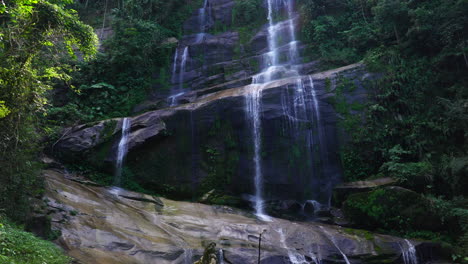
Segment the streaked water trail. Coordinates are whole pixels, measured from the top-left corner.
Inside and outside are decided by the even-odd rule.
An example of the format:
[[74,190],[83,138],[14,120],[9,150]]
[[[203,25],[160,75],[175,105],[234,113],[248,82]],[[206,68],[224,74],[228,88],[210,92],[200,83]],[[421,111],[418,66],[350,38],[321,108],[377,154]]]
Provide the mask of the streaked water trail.
[[[263,68],[260,73],[254,76],[250,88],[250,93],[246,95],[246,114],[252,130],[252,134],[254,150],[253,160],[254,166],[254,183],[255,187],[254,204],[254,208],[257,216],[261,219],[268,220],[269,218],[265,212],[263,194],[264,185],[261,156],[262,144],[261,107],[262,88],[269,82],[290,76],[298,76],[298,73],[289,69],[297,56],[297,47],[295,37],[295,28],[293,20],[293,0],[277,1],[279,0],[267,0],[268,13],[267,14],[268,24],[267,33],[268,51],[262,56],[267,59],[263,64]],[[287,46],[289,55],[289,61],[280,63],[280,50],[279,46],[283,32],[285,23],[288,23],[287,32],[286,34],[290,36],[290,42]],[[281,11],[286,8],[288,17],[285,21],[275,22],[274,19],[277,15],[281,15]]]
[[419,264],[418,261],[417,252],[415,246],[407,239],[405,239],[405,245],[399,247],[403,248],[402,249],[402,255],[404,263],[405,264]]
[[131,125],[131,122],[129,118],[123,118],[122,123],[122,127],[121,129],[122,133],[121,138],[119,142],[117,154],[116,165],[116,171],[114,179],[114,186],[120,186],[122,182],[122,171],[124,160],[126,156],[128,149],[128,138]]
[[180,69],[179,76],[179,92],[183,90],[184,86],[184,75],[186,70],[186,66],[187,60],[189,56],[189,50],[187,45],[184,49],[182,56]]
[[346,264],[351,264],[349,260],[345,254],[341,249],[335,239],[326,229],[321,226],[319,226],[327,237],[333,244],[343,257],[344,261],[345,259]]

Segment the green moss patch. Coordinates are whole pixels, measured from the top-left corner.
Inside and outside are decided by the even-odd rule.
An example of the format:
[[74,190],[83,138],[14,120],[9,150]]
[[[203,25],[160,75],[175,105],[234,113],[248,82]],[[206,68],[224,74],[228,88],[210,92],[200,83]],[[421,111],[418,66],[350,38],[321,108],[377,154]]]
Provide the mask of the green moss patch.
[[70,263],[71,259],[63,254],[63,252],[57,246],[50,242],[42,240],[10,223],[5,219],[0,216],[0,263],[3,264],[63,264]]

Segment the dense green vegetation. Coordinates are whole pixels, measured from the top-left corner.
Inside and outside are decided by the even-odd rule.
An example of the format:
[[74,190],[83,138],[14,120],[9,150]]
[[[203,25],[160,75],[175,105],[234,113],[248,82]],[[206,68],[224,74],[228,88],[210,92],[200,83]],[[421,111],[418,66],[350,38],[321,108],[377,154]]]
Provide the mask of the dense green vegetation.
[[37,238],[31,234],[23,231],[18,227],[10,223],[0,216],[0,263],[9,264],[45,264],[43,263],[52,264],[63,264],[70,263],[70,259],[64,255],[62,251],[55,245],[50,242],[44,241]]
[[99,30],[98,34],[102,36],[106,29],[110,32],[102,45],[100,53],[91,61],[74,64],[75,69],[70,85],[76,88],[71,90],[64,87],[65,91],[63,96],[57,97],[49,109],[49,120],[57,125],[85,122],[129,115],[136,104],[144,100],[147,95],[152,92],[163,92],[169,88],[169,66],[172,61],[173,50],[177,42],[167,41],[171,37],[180,37],[183,23],[192,12],[195,6],[199,6],[201,1],[181,1],[173,0],[169,1],[155,0],[146,1],[142,0],[106,1],[76,2],[75,7],[86,22],[93,24]]
[[52,80],[69,81],[68,66],[60,61],[60,57],[73,56],[76,47],[87,59],[95,53],[96,37],[91,28],[80,21],[76,13],[65,7],[73,1],[18,0],[0,4],[0,99],[1,103],[0,134],[0,195],[0,207],[13,218],[19,220],[25,217],[28,205],[28,195],[35,195],[39,191],[37,179],[38,171],[37,157],[41,146],[37,145],[40,133],[47,134],[48,130],[38,127],[46,113],[44,107],[47,102],[45,93],[52,88]]
[[[363,227],[394,234],[448,242],[455,246],[454,259],[468,256],[468,161],[468,0],[297,0],[300,13],[301,40],[308,46],[306,57],[322,60],[322,67],[329,68],[364,61],[370,71],[381,73],[381,77],[368,85],[370,101],[367,105],[336,105],[345,118],[342,122],[350,137],[348,144],[341,152],[346,182],[388,176],[396,178],[401,186],[414,191],[401,197],[387,189],[354,196],[344,206],[352,217],[364,219]],[[47,143],[43,138],[55,139],[58,130],[65,126],[131,114],[133,107],[151,93],[165,93],[169,87],[169,69],[176,41],[169,38],[182,36],[182,24],[201,2],[186,0],[101,0],[94,1],[49,0],[0,1],[0,194],[0,211],[16,221],[23,221],[28,215],[28,197],[41,195],[39,154]],[[9,224],[0,222],[0,262],[24,263],[29,254],[44,256],[38,263],[66,263],[66,259],[49,244],[38,241]],[[227,133],[224,142],[230,153],[220,153],[215,144],[205,146],[204,153],[211,161],[205,165],[209,175],[203,183],[203,190],[220,189],[233,180],[232,164],[238,161],[238,152]],[[242,56],[240,46],[247,43],[259,27],[266,22],[261,0],[235,0],[230,29],[240,32],[238,55]],[[440,228],[421,227],[416,218],[424,207]],[[91,24],[101,37],[110,32],[96,52],[97,38]],[[224,25],[215,25],[210,33],[219,33],[229,29]],[[105,175],[91,172],[95,179],[110,182]],[[422,205],[409,211],[407,205],[416,200]],[[362,116],[352,115],[348,109],[361,111]],[[338,88],[335,103],[343,98]],[[135,189],[142,188],[129,181]],[[23,246],[18,241],[27,241]]]
[[[468,151],[468,47],[468,2],[463,0],[402,1],[392,0],[366,1],[357,0],[343,1],[301,0],[302,24],[302,38],[328,67],[342,65],[364,60],[371,71],[383,73],[383,77],[368,87],[371,101],[363,108],[364,125],[356,115],[348,114],[343,122],[352,140],[342,152],[346,181],[360,180],[374,177],[389,176],[398,179],[400,185],[418,192],[432,199],[434,206],[444,204],[441,215],[449,218],[456,215],[462,230],[468,230],[465,220],[468,202],[462,198],[467,195]],[[369,217],[376,213],[371,200],[359,206]],[[385,216],[399,214],[392,211],[392,206],[380,207],[378,214]],[[458,243],[461,254],[468,255],[466,240],[461,236]],[[392,216],[385,220],[380,227],[393,231],[396,227],[390,224]],[[403,234],[411,232],[414,226],[399,229]]]

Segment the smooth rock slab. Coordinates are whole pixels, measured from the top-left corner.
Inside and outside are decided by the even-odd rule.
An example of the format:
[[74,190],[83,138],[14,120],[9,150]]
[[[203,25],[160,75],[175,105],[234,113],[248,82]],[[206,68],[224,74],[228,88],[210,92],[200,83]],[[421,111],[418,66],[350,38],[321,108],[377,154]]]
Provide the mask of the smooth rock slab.
[[[345,253],[352,263],[378,263],[362,261],[381,259],[388,263],[400,263],[402,240],[394,237],[376,234],[361,236],[360,233],[321,224],[292,222],[275,218],[270,222],[259,221],[249,213],[227,207],[213,206],[187,202],[180,202],[159,198],[163,206],[157,206],[151,201],[128,199],[124,197],[145,197],[149,200],[154,199],[141,194],[122,190],[84,185],[66,179],[62,173],[52,170],[45,170],[44,174],[46,182],[45,198],[55,207],[60,206],[67,212],[74,211],[79,213],[70,215],[66,220],[53,223],[53,228],[61,231],[61,236],[57,241],[69,254],[81,263],[106,264],[191,263],[200,257],[205,247],[211,242],[215,242],[218,248],[222,248],[226,259],[235,264],[244,264],[257,263],[258,243],[258,235],[265,230],[262,241],[262,263],[289,263],[290,255],[303,256],[307,259],[317,256],[325,263],[343,263],[342,258],[335,244]],[[420,242],[412,241],[418,246]]]

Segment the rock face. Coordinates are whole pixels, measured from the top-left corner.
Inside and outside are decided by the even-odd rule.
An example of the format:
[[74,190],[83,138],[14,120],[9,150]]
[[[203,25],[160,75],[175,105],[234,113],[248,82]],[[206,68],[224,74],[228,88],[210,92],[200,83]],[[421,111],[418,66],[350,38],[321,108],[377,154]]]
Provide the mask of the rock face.
[[[128,153],[126,163],[127,174],[132,176],[134,181],[147,189],[177,198],[188,198],[201,195],[213,189],[217,189],[228,194],[252,194],[253,184],[252,137],[245,114],[245,97],[251,89],[250,85],[234,88],[195,93],[191,94],[191,103],[161,110],[152,111],[130,118],[131,126],[128,141]],[[333,87],[328,87],[330,82],[343,74],[362,76],[363,69],[361,65],[357,64],[330,71],[311,75],[316,93],[321,120],[320,130],[316,122],[306,117],[315,111],[311,92],[304,94],[305,112],[302,120],[297,113],[297,83],[302,83],[305,90],[310,91],[312,82],[308,75],[281,79],[261,86],[262,95],[261,120],[263,124],[263,148],[262,161],[264,165],[266,199],[318,200],[326,204],[330,197],[333,185],[339,181],[340,169],[337,140],[336,115],[332,105],[327,101],[333,94]],[[69,162],[84,161],[112,174],[121,135],[121,118],[69,129],[53,149]],[[356,84],[360,84],[361,80],[356,79]]]
[[[62,231],[57,241],[69,255],[77,259],[78,263],[108,264],[193,263],[201,258],[205,248],[212,242],[216,243],[217,252],[222,252],[225,263],[242,264],[257,263],[259,234],[263,232],[262,240],[261,263],[267,264],[276,263],[282,264],[295,263],[319,263],[344,263],[344,255],[352,264],[365,263],[402,263],[402,252],[406,250],[406,244],[404,240],[389,236],[373,234],[362,230],[344,229],[321,224],[292,222],[274,218],[269,222],[259,221],[251,214],[224,206],[214,206],[185,202],[178,202],[114,188],[107,188],[85,185],[66,179],[60,171],[47,169],[44,173],[46,184],[45,199],[54,230]],[[411,241],[417,250],[420,263],[425,263],[427,256],[423,254],[426,250],[432,250],[432,255],[436,257],[437,249],[433,244],[417,241]]]
[[[371,77],[360,63],[324,72],[317,72],[321,63],[317,61],[302,61],[301,54],[307,50],[294,36],[292,30],[299,22],[298,15],[290,15],[291,19],[279,22],[275,26],[278,49],[274,51],[278,59],[273,66],[268,54],[269,28],[265,17],[265,25],[261,26],[247,38],[231,26],[231,15],[235,0],[211,0],[205,2],[204,7],[194,12],[192,17],[184,24],[185,35],[178,40],[171,69],[173,86],[170,95],[161,92],[136,107],[133,112],[142,114],[129,118],[128,152],[123,169],[123,185],[134,189],[141,188],[177,199],[199,198],[211,190],[216,189],[230,197],[244,197],[251,200],[254,189],[255,161],[254,134],[261,134],[261,151],[260,155],[263,175],[262,198],[271,201],[289,200],[302,203],[311,199],[330,206],[333,187],[340,182],[341,170],[338,148],[339,144],[337,123],[339,118],[333,106],[336,84],[344,77],[352,81],[348,83],[354,86],[345,95],[350,102],[361,102],[366,94],[362,84]],[[85,125],[69,128],[53,147],[54,153],[67,163],[80,163],[108,174],[113,174],[122,132],[122,119],[113,119]],[[251,97],[253,89],[260,91],[261,97],[259,111],[261,131],[253,129],[252,116],[248,114],[247,98]],[[268,74],[270,82],[259,86],[251,85],[257,80],[259,71],[268,67],[274,68]],[[219,25],[225,28],[220,32]],[[278,5],[278,9],[286,7]]]

